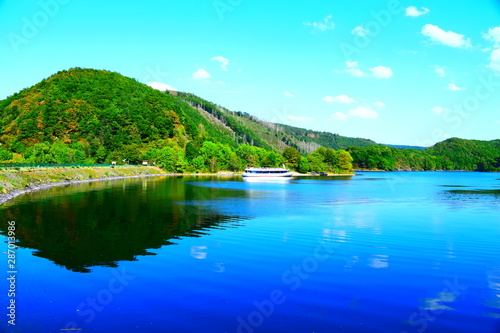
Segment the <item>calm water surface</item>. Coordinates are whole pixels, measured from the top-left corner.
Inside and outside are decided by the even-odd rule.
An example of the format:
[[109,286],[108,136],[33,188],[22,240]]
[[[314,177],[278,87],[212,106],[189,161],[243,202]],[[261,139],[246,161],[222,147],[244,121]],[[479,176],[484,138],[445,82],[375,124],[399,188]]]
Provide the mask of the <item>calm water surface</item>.
[[[296,179],[286,182],[245,182],[238,178],[164,177],[83,184],[24,195],[0,207],[2,253],[6,251],[6,221],[15,220],[17,224],[17,326],[8,328],[5,314],[1,324],[4,332],[67,332],[63,329],[82,328],[84,332],[362,332],[407,333],[420,332],[500,332],[500,174],[455,172],[403,172],[385,173],[367,172],[352,177],[337,178]],[[0,300],[7,307],[7,281],[2,279]]]

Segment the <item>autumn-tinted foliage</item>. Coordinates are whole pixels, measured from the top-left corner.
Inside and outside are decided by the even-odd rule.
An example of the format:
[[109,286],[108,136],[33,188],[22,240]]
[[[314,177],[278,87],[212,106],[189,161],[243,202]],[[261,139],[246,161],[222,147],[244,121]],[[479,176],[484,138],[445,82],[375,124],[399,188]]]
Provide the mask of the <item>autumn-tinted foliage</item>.
[[285,162],[279,147],[261,138],[258,133],[238,122],[236,114],[192,94],[182,93],[173,94],[161,92],[117,73],[101,70],[75,68],[66,71],[62,71],[0,102],[0,161],[36,163],[109,163],[114,160],[120,163],[139,163],[145,159],[171,172],[185,172],[229,170],[240,170],[247,166],[277,166]]
[[355,168],[390,170],[469,170],[496,171],[500,166],[500,141],[485,141],[450,139],[425,150],[399,149],[378,145],[371,140],[345,137],[335,134],[308,130],[260,120],[244,112],[234,112],[189,93],[161,92],[117,73],[101,70],[75,68],[60,72],[0,102],[0,161],[39,163],[135,163],[147,160],[171,172],[187,172],[229,170],[240,170],[247,166],[278,166],[285,164],[290,168],[304,172],[351,172],[353,164]]

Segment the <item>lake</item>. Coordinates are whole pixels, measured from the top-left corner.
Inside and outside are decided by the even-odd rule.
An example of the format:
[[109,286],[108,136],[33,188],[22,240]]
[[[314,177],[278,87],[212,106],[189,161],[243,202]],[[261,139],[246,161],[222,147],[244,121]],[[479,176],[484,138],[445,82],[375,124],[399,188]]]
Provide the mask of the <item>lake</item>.
[[[8,327],[6,315],[2,320],[3,332],[62,332],[81,327],[86,332],[355,332],[408,333],[419,332],[500,332],[500,174],[465,172],[362,172],[352,177],[304,178],[273,182],[246,182],[239,178],[195,177],[158,177],[83,184],[51,189],[18,197],[0,207],[1,233],[4,257],[7,263],[7,221],[16,221],[17,252],[16,299],[16,327]],[[1,283],[2,305],[8,306],[8,280]]]

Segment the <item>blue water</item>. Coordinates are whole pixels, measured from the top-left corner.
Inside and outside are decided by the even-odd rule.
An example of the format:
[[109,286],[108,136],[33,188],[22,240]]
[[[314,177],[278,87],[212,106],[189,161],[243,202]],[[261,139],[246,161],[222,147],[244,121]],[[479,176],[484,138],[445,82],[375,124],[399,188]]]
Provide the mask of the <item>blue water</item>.
[[[5,332],[59,332],[63,329],[80,328],[93,332],[392,332],[500,332],[500,174],[459,172],[366,172],[353,177],[339,178],[293,179],[287,182],[245,182],[238,178],[166,177],[121,181],[54,189],[17,198],[0,208],[1,221],[16,220],[19,243],[17,259],[16,327],[8,326],[5,317],[1,325]],[[6,292],[1,291],[3,304],[7,304]],[[9,286],[4,282],[0,287],[6,291]]]

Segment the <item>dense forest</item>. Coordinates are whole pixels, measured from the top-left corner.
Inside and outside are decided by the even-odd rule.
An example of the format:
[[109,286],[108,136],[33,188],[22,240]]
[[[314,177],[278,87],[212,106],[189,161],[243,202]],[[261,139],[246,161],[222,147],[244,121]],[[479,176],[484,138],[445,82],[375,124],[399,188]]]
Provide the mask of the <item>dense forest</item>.
[[[265,140],[261,134],[243,125],[238,119],[242,117],[219,106],[187,93],[163,93],[117,73],[99,70],[77,68],[60,72],[0,102],[0,161],[24,163],[109,163],[113,161],[135,164],[145,160],[155,164],[170,172],[215,172],[220,170],[239,171],[248,166],[274,167],[284,164],[297,171],[306,172],[313,170],[345,173],[352,172],[351,156],[346,151],[323,148],[316,144],[306,157],[303,152],[308,143],[285,133],[271,134],[280,141]],[[253,120],[257,124],[263,124],[257,120]]]
[[419,171],[450,170],[479,171],[500,171],[500,140],[486,141],[472,140],[468,140],[456,138],[450,138],[433,146],[423,150],[419,149],[400,149],[379,145],[367,147],[350,147],[348,149],[354,160],[354,168],[359,169],[384,170],[391,171],[396,170]]
[[247,113],[229,110],[191,94],[179,92],[161,92],[117,73],[101,70],[75,68],[60,72],[0,102],[0,162],[37,163],[123,163],[135,164],[147,160],[170,172],[194,172],[239,171],[248,166],[274,167],[284,165],[300,172],[323,172],[350,173],[353,169],[389,170],[465,170],[496,171],[500,170],[500,140],[490,141],[465,140],[453,138],[426,149],[401,149],[379,144],[367,139],[343,137],[337,134],[308,130],[261,120]]

